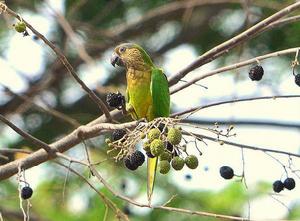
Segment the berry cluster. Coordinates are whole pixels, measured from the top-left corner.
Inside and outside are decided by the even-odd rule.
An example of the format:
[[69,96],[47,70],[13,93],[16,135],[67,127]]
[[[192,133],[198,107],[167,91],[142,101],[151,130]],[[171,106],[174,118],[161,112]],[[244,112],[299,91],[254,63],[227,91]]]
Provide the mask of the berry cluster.
[[189,155],[184,158],[182,157],[179,149],[184,147],[179,145],[182,138],[182,134],[180,129],[175,127],[168,128],[162,124],[157,127],[159,128],[154,128],[150,129],[147,135],[147,141],[145,141],[143,147],[146,152],[147,156],[150,158],[158,157],[159,159],[158,169],[161,174],[166,174],[170,171],[171,167],[176,170],[181,170],[185,164],[188,168],[193,169],[197,168],[198,164],[198,158],[194,155]]
[[125,97],[119,92],[117,93],[108,93],[106,99],[107,104],[111,107],[116,108],[120,110],[122,109],[122,108],[125,104]]
[[135,170],[140,166],[142,166],[145,161],[145,157],[143,153],[140,151],[136,150],[136,151],[131,154],[132,155],[126,156],[123,160],[124,164],[127,168],[131,170]]
[[296,184],[294,179],[289,177],[285,179],[283,183],[281,180],[278,180],[273,183],[273,191],[277,193],[281,192],[284,188],[285,188],[289,190],[291,190],[295,188]]

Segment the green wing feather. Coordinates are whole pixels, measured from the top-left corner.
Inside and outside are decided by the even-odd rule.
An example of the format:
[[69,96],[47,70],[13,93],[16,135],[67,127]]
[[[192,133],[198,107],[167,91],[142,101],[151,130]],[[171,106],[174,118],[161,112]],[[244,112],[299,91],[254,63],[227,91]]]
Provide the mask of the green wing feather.
[[[162,70],[157,68],[153,68],[151,75],[151,84],[150,88],[153,102],[152,106],[153,116],[154,118],[161,117],[168,117],[170,113],[170,97],[168,83],[167,79]],[[155,158],[148,158],[147,163],[147,170],[148,174],[147,179],[147,192],[149,204],[151,201],[151,197],[153,192],[156,172],[156,170],[158,158],[157,157]]]

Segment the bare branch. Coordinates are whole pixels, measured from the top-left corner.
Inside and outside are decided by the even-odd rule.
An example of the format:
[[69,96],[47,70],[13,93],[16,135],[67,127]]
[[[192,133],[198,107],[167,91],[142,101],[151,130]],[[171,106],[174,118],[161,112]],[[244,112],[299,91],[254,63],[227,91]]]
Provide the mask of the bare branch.
[[272,23],[287,15],[300,7],[300,2],[297,2],[279,11],[271,16],[267,18],[250,28],[233,38],[213,48],[199,57],[189,65],[185,68],[180,71],[176,74],[170,77],[169,81],[169,85],[173,85],[177,83],[180,79],[187,75],[191,71],[207,63],[213,58],[214,59],[222,55],[238,45],[253,37],[260,31]]
[[91,98],[99,107],[103,112],[108,120],[109,121],[111,121],[111,117],[108,109],[106,105],[92,90],[88,88],[84,82],[79,78],[74,69],[67,59],[65,55],[52,43],[44,36],[40,33],[32,26],[27,22],[19,15],[10,9],[4,4],[0,2],[0,9],[5,10],[5,12],[21,21],[22,20],[31,31],[41,39],[42,39],[44,43],[50,47],[55,53],[62,63],[64,64],[68,71],[71,75],[81,86],[88,94]]
[[255,63],[258,61],[264,60],[272,57],[276,57],[297,52],[300,48],[298,47],[294,48],[292,48],[275,52],[260,56],[244,61],[234,64],[230,65],[210,71],[200,76],[196,76],[196,77],[181,85],[175,88],[172,88],[170,93],[173,94],[193,84],[198,81],[217,74],[227,71],[240,68],[241,67]]
[[276,95],[272,96],[268,96],[258,97],[246,98],[236,99],[224,101],[214,103],[206,105],[196,107],[179,112],[172,114],[171,113],[171,117],[181,116],[186,114],[191,113],[187,116],[189,116],[198,111],[204,109],[211,107],[225,104],[241,102],[259,100],[270,99],[274,99],[293,98],[299,98],[300,96],[300,95]]
[[102,117],[99,118],[87,125],[79,127],[71,133],[67,135],[61,139],[49,145],[41,141],[18,128],[1,115],[1,120],[10,126],[14,127],[15,131],[38,147],[42,147],[46,148],[50,150],[51,155],[46,152],[45,150],[41,149],[31,154],[25,158],[13,161],[2,166],[0,166],[0,181],[14,175],[18,172],[18,166],[22,164],[22,169],[26,169],[40,164],[51,159],[55,158],[59,154],[56,152],[64,152],[86,139],[98,136],[100,134],[111,130],[118,129],[135,127],[139,122],[137,121],[121,124],[111,124],[107,123],[99,124],[99,122],[105,122],[106,119]]

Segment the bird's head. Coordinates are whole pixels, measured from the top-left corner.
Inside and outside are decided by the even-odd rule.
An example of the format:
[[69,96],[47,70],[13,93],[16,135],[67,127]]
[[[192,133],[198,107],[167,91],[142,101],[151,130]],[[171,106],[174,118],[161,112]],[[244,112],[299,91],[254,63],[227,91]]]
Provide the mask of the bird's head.
[[124,43],[119,45],[115,48],[113,53],[111,57],[111,63],[113,66],[117,65],[121,67],[125,67],[127,69],[132,68],[137,70],[141,70],[150,69],[153,65],[151,59],[148,54],[147,54],[143,48],[136,44],[128,43]]

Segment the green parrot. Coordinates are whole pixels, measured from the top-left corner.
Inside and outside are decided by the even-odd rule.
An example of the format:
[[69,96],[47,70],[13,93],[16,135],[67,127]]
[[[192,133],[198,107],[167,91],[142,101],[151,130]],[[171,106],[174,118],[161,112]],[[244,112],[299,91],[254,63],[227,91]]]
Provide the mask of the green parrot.
[[[126,68],[127,90],[126,89],[127,99],[126,109],[131,110],[130,113],[134,119],[140,119],[145,118],[150,121],[158,117],[168,117],[170,113],[170,96],[167,78],[166,77],[162,70],[154,65],[150,57],[143,48],[136,44],[129,43],[125,43],[116,47],[111,58],[111,62],[113,66],[117,65]],[[157,163],[157,157],[153,158],[148,158],[147,163],[147,192],[149,203],[153,192]]]

